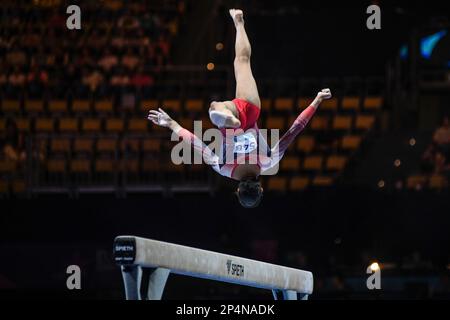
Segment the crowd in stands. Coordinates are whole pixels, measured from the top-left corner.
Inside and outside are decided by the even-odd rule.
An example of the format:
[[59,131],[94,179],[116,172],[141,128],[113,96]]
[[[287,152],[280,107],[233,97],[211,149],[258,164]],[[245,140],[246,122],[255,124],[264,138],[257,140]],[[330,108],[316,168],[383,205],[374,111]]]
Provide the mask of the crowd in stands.
[[429,174],[440,174],[448,176],[450,175],[450,131],[449,118],[444,116],[442,123],[434,132],[433,136],[432,141],[428,146],[422,156],[421,163],[421,167],[423,172]]

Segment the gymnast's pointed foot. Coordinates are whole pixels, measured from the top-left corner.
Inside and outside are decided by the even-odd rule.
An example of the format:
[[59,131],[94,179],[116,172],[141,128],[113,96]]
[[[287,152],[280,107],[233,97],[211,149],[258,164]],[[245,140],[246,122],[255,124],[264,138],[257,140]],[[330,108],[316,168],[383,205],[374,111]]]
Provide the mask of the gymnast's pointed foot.
[[240,23],[244,23],[243,15],[243,11],[239,9],[230,9],[229,11],[230,15],[232,18],[236,26]]

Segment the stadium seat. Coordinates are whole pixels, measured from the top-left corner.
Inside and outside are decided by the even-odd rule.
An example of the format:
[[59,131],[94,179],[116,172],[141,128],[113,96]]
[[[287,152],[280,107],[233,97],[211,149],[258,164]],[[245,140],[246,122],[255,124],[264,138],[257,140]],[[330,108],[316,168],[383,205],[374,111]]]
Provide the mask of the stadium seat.
[[109,132],[116,133],[120,133],[124,131],[124,120],[119,118],[114,118],[116,119],[107,119],[106,122],[106,131]]
[[141,165],[142,171],[147,172],[159,172],[161,167],[160,165],[160,161],[157,159],[146,159],[144,158],[141,163]]
[[285,126],[285,118],[283,117],[277,117],[271,116],[266,119],[266,123],[265,127],[268,129],[277,129],[284,130]]
[[17,162],[5,159],[0,159],[0,173],[12,173],[16,171],[17,167]]
[[170,99],[165,99],[167,100],[163,100],[162,103],[161,108],[162,108],[167,112],[180,112],[181,110],[181,104],[180,100]]
[[53,119],[50,119],[40,118],[36,120],[35,124],[35,128],[36,132],[53,132],[54,130],[54,123]]
[[309,179],[306,177],[298,177],[298,176],[290,179],[289,184],[289,189],[292,191],[297,191],[304,190],[309,184]]
[[343,110],[350,110],[357,111],[359,110],[360,98],[358,97],[344,97],[342,101],[342,105],[341,106]]
[[44,110],[44,102],[41,100],[25,100],[24,108],[26,113],[30,114],[37,113],[42,113]]
[[105,99],[107,100],[103,100],[95,101],[94,104],[94,110],[98,113],[112,113],[113,111],[113,104],[112,100]]
[[381,97],[371,96],[373,97],[365,97],[363,105],[365,110],[377,110],[381,108],[383,104],[383,98]]
[[91,154],[93,150],[94,140],[91,138],[76,138],[74,142],[73,149],[76,153],[86,153]]
[[426,176],[422,175],[415,175],[407,178],[407,188],[410,189],[423,189],[426,185],[428,179]]
[[67,102],[66,100],[51,100],[50,102],[49,100],[48,108],[49,112],[54,113],[67,113],[68,109]]
[[336,111],[338,106],[338,102],[337,98],[330,98],[332,99],[325,100],[322,102],[319,108],[321,109],[319,110]]
[[300,160],[298,157],[292,156],[285,156],[281,161],[281,170],[286,171],[299,171],[300,169]]
[[116,168],[115,163],[116,162],[112,159],[96,159],[95,161],[94,168],[95,172],[100,173],[110,173],[114,172]]
[[88,100],[74,100],[72,104],[72,111],[76,113],[88,113],[90,110],[90,101]]
[[142,150],[145,152],[159,152],[161,148],[161,141],[157,139],[153,138],[148,138],[144,140],[143,141],[142,146]]
[[314,99],[315,98],[309,97],[300,97],[297,102],[297,107],[301,109],[305,109],[306,108],[311,104]]
[[14,179],[12,182],[12,191],[14,194],[18,194],[25,193],[26,191],[26,183],[24,180],[20,179]]
[[276,98],[274,102],[274,107],[276,111],[283,111],[290,112],[292,111],[293,103],[293,99],[291,98]]
[[333,118],[333,122],[332,127],[334,130],[350,130],[352,126],[352,117],[350,116],[346,116],[338,115]]
[[17,127],[19,131],[24,132],[29,132],[30,130],[30,119],[28,118],[19,118],[15,120],[16,122]]
[[138,133],[138,132],[142,133],[147,132],[148,128],[148,120],[145,119],[133,118],[128,121],[128,131]]
[[158,100],[154,99],[149,99],[151,100],[142,100],[140,103],[139,110],[144,113],[145,113],[145,117],[148,113],[148,111],[154,109],[154,110],[158,110],[159,107],[161,107]]
[[356,121],[355,125],[356,129],[361,130],[366,130],[370,129],[373,125],[375,120],[375,117],[374,116],[366,115],[359,115],[356,117]]
[[63,118],[59,120],[59,131],[63,133],[73,132],[77,132],[78,130],[78,119],[76,118]]
[[266,112],[270,112],[272,104],[272,100],[269,98],[261,98],[261,110]]
[[341,140],[341,148],[344,150],[356,150],[359,146],[361,142],[361,137],[356,135],[345,135]]
[[107,138],[102,138],[98,139],[96,147],[97,151],[101,153],[113,153],[116,151],[117,147],[117,139]]
[[70,139],[64,138],[52,138],[50,144],[50,150],[52,154],[62,153],[67,154],[70,152],[71,148],[71,143]]
[[6,128],[6,119],[2,118],[0,118],[0,132],[4,132]]
[[326,162],[326,169],[330,171],[338,171],[342,170],[345,166],[347,159],[346,157],[337,155],[331,155],[333,156],[329,156]]
[[303,164],[303,168],[306,170],[313,171],[317,171],[321,170],[322,166],[323,159],[322,156],[307,156],[304,160]]
[[448,186],[448,181],[445,176],[437,174],[435,174],[431,176],[429,180],[429,187],[432,189],[438,189],[438,190],[449,187]]
[[283,177],[272,176],[274,177],[269,177],[267,183],[267,189],[270,191],[281,192],[285,192],[287,187],[287,178]]
[[328,187],[333,185],[333,180],[331,177],[327,176],[317,176],[313,178],[312,185],[318,187]]
[[91,170],[90,166],[92,165],[88,159],[72,159],[72,161],[70,163],[70,171],[74,173],[89,173]]
[[297,141],[297,150],[302,152],[305,153],[310,153],[314,148],[315,142],[315,138],[312,136],[300,136]]
[[328,117],[324,116],[316,115],[312,118],[310,126],[311,128],[312,129],[318,131],[324,130],[328,129],[328,125],[329,121]]
[[47,168],[48,172],[53,173],[64,173],[66,170],[66,160],[64,159],[49,159],[47,162]]
[[20,100],[11,100],[7,99],[2,101],[2,111],[6,113],[19,113],[20,111],[21,105]]
[[83,119],[82,124],[82,131],[85,132],[100,132],[101,130],[101,120],[99,119]]
[[203,101],[200,99],[189,99],[185,102],[185,106],[184,107],[186,112],[197,112],[206,111],[203,109],[206,109],[203,104]]

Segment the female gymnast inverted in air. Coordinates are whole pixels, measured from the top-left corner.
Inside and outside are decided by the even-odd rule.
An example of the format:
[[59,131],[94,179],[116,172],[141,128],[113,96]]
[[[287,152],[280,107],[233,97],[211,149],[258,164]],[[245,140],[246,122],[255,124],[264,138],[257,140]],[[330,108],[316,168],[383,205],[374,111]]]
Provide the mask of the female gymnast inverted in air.
[[[256,123],[259,117],[261,104],[256,83],[252,74],[250,62],[251,46],[245,30],[242,10],[232,9],[229,12],[234,22],[236,31],[234,69],[236,81],[236,98],[231,101],[224,101],[220,102],[214,101],[210,104],[209,115],[212,123],[221,130],[224,141],[221,156],[214,154],[205,143],[192,133],[182,127],[160,108],[149,112],[148,119],[157,125],[169,128],[180,137],[192,144],[195,150],[201,153],[208,164],[221,175],[240,181],[236,194],[242,207],[251,208],[258,206],[263,196],[263,190],[258,180],[259,176],[264,174],[278,164],[290,144],[305,127],[323,100],[332,98],[329,88],[321,90],[313,101],[296,119],[290,128],[281,138],[274,148],[263,154],[259,153],[257,161],[250,163],[245,160],[258,144],[267,144],[261,137]],[[224,153],[233,154],[233,161],[220,161],[225,159]],[[230,137],[229,131],[236,133]]]

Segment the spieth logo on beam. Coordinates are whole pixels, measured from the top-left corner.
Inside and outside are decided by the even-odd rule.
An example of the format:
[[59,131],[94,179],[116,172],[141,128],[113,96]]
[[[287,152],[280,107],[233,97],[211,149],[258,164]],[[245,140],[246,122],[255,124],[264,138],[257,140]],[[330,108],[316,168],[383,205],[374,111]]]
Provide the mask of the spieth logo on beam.
[[233,265],[232,260],[227,260],[226,267],[227,265],[227,270],[228,274],[235,275],[239,277],[243,277],[244,275],[244,266],[239,264],[234,264]]

